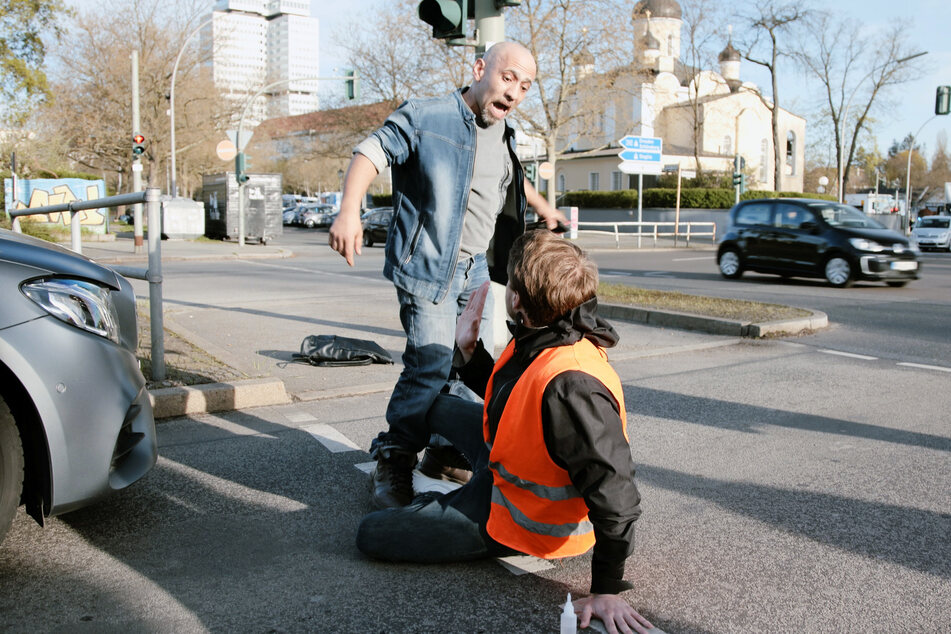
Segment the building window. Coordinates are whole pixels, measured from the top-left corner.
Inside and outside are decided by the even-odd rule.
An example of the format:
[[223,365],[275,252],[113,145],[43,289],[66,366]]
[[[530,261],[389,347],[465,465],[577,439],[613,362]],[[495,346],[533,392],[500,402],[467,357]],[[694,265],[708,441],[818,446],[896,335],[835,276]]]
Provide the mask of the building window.
[[564,173],[562,173],[557,176],[558,187],[557,191],[563,193],[567,191],[566,186],[566,178]]
[[795,174],[796,150],[796,136],[794,132],[788,130],[787,134],[786,149],[786,158],[785,160],[787,167],[786,173],[791,175]]
[[732,138],[730,135],[725,135],[723,139],[723,146],[720,153],[723,154],[734,154],[738,152],[738,148],[736,151],[733,147]]
[[618,171],[612,171],[612,183],[611,190],[616,191],[623,189],[623,177],[622,172]]
[[673,34],[669,34],[667,38],[667,56],[674,56],[674,38]]
[[589,172],[589,185],[588,189],[591,191],[599,191],[600,188],[599,179],[600,174],[597,172]]

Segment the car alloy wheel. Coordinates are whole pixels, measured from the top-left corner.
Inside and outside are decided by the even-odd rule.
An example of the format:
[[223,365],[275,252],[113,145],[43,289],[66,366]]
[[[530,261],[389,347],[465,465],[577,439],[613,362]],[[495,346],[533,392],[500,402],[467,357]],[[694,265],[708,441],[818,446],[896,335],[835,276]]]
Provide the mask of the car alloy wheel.
[[719,262],[719,268],[722,276],[729,279],[735,279],[742,275],[742,268],[739,254],[734,250],[730,249],[723,252],[720,257]]
[[372,239],[368,233],[364,233],[363,238],[363,245],[367,247],[372,247],[374,243]]
[[14,518],[19,505],[22,488],[24,468],[24,459],[21,441],[16,423],[6,403],[0,397],[0,541],[1,543]]
[[840,256],[834,256],[827,261],[825,267],[825,275],[827,280],[832,286],[841,288],[851,285],[852,281],[852,268],[848,260]]

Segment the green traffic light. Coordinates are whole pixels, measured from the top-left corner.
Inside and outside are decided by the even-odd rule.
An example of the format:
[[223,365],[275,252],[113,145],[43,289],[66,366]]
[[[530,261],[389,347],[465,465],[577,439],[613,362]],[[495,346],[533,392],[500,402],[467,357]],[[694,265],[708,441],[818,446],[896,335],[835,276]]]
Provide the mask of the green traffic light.
[[467,0],[422,0],[418,7],[418,16],[425,22],[433,27],[433,37],[442,39],[451,38],[460,38],[465,36],[465,25],[468,12]]

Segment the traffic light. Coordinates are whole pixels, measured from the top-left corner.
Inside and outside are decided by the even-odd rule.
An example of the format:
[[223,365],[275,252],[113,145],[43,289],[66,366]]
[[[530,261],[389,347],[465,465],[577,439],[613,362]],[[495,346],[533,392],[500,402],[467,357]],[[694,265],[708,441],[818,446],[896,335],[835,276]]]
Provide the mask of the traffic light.
[[237,152],[235,159],[235,165],[236,179],[239,184],[244,184],[250,179],[246,171],[246,156],[244,152]]
[[346,99],[352,101],[360,98],[359,83],[359,79],[355,70],[351,69],[346,69],[344,75],[350,78],[345,80],[345,85]]
[[418,7],[418,16],[425,22],[433,27],[433,37],[441,39],[465,38],[466,20],[470,15],[470,11],[474,11],[474,1],[470,8],[469,0],[422,0]]
[[135,134],[132,138],[132,152],[134,156],[138,157],[145,152],[145,137],[140,134]]
[[521,6],[521,0],[495,0],[495,8],[500,9],[507,6]]
[[525,165],[525,178],[530,182],[534,184],[536,179],[537,167],[535,163],[529,163]]
[[741,194],[745,192],[747,189],[747,178],[745,174],[741,174],[740,176],[740,180],[739,185]]
[[739,173],[733,173],[732,177],[732,181],[734,186],[740,186],[742,181],[743,181],[743,175]]
[[951,110],[951,86],[939,86],[936,90],[936,96],[935,115],[948,115]]

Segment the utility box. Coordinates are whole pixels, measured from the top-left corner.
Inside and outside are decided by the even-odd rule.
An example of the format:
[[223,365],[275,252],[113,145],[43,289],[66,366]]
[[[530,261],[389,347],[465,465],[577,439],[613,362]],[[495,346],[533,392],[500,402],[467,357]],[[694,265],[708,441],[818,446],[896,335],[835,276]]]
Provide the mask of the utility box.
[[161,201],[162,213],[162,233],[170,239],[192,239],[197,238],[205,234],[205,214],[204,205],[200,202],[185,198],[179,198],[163,197]]
[[[282,176],[278,174],[249,174],[249,179],[244,186],[244,239],[264,243],[283,233],[282,210]],[[239,240],[239,188],[234,171],[216,174],[203,175],[202,190],[205,218],[205,236],[229,240]]]

